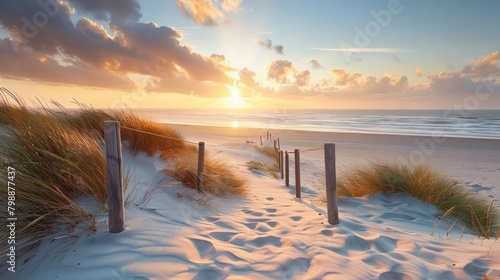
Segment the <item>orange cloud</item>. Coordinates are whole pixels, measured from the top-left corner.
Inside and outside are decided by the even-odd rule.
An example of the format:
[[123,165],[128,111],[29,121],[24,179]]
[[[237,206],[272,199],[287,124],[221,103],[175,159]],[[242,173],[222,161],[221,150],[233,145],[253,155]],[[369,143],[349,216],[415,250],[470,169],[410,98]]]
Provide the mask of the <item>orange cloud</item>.
[[309,70],[305,70],[301,72],[300,72],[295,75],[296,83],[297,86],[305,86],[309,84],[310,78],[310,74]]
[[338,93],[367,94],[403,93],[409,86],[407,76],[395,77],[389,73],[382,76],[383,77],[365,76],[359,73],[352,73],[348,72],[343,69],[333,69],[331,72],[335,77],[333,81],[333,85],[338,87],[334,88],[333,92]]
[[472,59],[470,64],[464,67],[462,71],[462,76],[467,77],[484,77],[499,74],[500,70],[498,66],[498,62],[500,58],[500,52],[494,52],[490,54],[473,60]]
[[226,13],[235,13],[239,11],[241,6],[242,0],[223,0],[220,4],[219,1],[205,0],[177,0],[177,4],[180,10],[185,14],[191,18],[197,23],[203,25],[217,25],[223,23],[227,21],[226,17]]

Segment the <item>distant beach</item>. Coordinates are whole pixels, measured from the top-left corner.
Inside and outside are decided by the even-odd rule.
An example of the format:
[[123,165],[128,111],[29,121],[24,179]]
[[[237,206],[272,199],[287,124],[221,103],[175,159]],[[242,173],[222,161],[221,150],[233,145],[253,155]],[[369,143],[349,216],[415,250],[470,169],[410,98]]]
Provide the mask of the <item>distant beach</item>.
[[198,125],[231,127],[235,126],[253,128],[298,130],[325,132],[342,132],[376,134],[454,137],[480,139],[500,139],[500,110],[461,111],[445,110],[307,110],[233,109],[199,109],[195,110],[167,109],[135,109],[138,113],[161,123],[192,124]]

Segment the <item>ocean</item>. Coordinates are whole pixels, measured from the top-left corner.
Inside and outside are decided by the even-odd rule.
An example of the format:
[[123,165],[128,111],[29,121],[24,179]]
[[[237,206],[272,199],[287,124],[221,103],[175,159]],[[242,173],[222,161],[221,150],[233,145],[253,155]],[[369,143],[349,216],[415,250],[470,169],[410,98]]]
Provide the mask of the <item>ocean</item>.
[[500,110],[488,110],[466,111],[451,110],[447,111],[441,110],[280,110],[246,109],[167,109],[150,108],[152,109],[134,109],[139,114],[161,123],[169,123],[232,127],[244,127],[268,129],[286,129],[310,131],[402,135],[435,136],[486,139],[500,139]]

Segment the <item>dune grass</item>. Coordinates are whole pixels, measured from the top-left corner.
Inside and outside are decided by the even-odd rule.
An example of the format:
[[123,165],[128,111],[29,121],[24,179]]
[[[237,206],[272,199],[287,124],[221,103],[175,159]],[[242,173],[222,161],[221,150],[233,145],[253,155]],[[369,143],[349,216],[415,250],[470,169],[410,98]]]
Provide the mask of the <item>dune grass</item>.
[[191,150],[191,152],[186,152],[181,156],[169,160],[170,164],[164,171],[166,173],[177,181],[181,182],[185,186],[191,188],[203,193],[209,193],[216,196],[222,196],[226,194],[230,194],[244,196],[248,191],[248,187],[245,180],[234,172],[231,169],[228,165],[212,158],[205,158],[204,171],[202,178],[203,184],[199,187],[198,180],[198,154],[197,150]]
[[[92,215],[86,212],[76,203],[76,199],[81,196],[86,196],[91,198],[103,207],[106,200],[107,192],[105,186],[105,162],[101,148],[95,139],[76,130],[70,128],[47,115],[27,110],[24,106],[16,108],[3,103],[1,107],[0,121],[3,125],[1,136],[0,164],[2,170],[6,170],[10,167],[15,169],[16,177],[12,180],[15,184],[15,215],[18,219],[16,226],[16,236],[21,242],[15,247],[21,251],[27,249],[42,237],[58,228],[64,227],[64,231],[69,232],[78,224],[84,223],[90,228],[94,228],[94,221]],[[0,176],[0,184],[7,186],[8,182],[6,176]],[[0,197],[7,197],[7,188],[0,188]],[[5,228],[1,228],[0,235],[4,238],[8,233]],[[1,204],[6,204],[6,200],[2,200]],[[6,205],[2,205],[3,209],[7,209]]]
[[[16,236],[19,241],[16,247],[19,252],[30,247],[48,234],[63,231],[70,234],[77,224],[85,224],[89,230],[95,229],[95,221],[92,214],[83,210],[77,202],[80,197],[88,197],[104,210],[106,206],[107,193],[105,160],[103,154],[104,120],[118,120],[122,126],[151,133],[146,134],[130,130],[122,129],[122,141],[128,141],[131,150],[135,153],[142,151],[151,156],[158,151],[163,159],[170,160],[194,157],[197,148],[184,144],[182,135],[166,126],[141,118],[133,112],[124,110],[113,111],[97,109],[80,104],[80,109],[67,109],[52,100],[51,105],[41,103],[34,109],[28,108],[23,99],[4,88],[0,88],[0,166],[4,171],[9,167],[16,169],[15,186],[16,210],[15,214],[18,219],[16,226]],[[227,193],[242,195],[247,191],[245,181],[234,174],[229,167],[210,158],[206,163],[204,178],[205,187],[199,191],[208,192],[221,196]],[[192,186],[187,178],[196,173],[197,163],[181,160],[176,170],[170,173],[172,177],[182,179],[188,188]],[[0,239],[7,240],[8,228],[4,227],[0,229]],[[0,197],[7,197],[9,188],[0,188]],[[0,184],[8,186],[7,176],[0,176]],[[0,200],[1,209],[7,209],[7,200]],[[6,250],[2,245],[0,252]],[[125,189],[129,180],[125,180]]]
[[255,146],[258,151],[266,155],[272,159],[276,161],[276,163],[278,163],[279,157],[279,155],[273,147],[265,146]]
[[500,213],[493,208],[493,203],[480,198],[472,193],[466,191],[466,187],[424,165],[412,166],[378,163],[373,164],[356,168],[337,181],[337,192],[339,197],[345,196],[358,197],[368,196],[380,193],[407,193],[425,202],[433,205],[442,212],[453,217],[466,226],[476,235],[488,238],[495,236],[500,225]]
[[248,168],[253,171],[259,171],[264,172],[270,174],[273,178],[278,179],[279,177],[279,172],[280,172],[278,164],[274,163],[275,164],[270,164],[258,161],[251,161],[247,163]]
[[247,167],[251,170],[255,171],[259,171],[267,173],[274,178],[279,178],[279,155],[273,147],[265,146],[257,146],[256,144],[255,148],[261,153],[265,155],[273,161],[273,163],[270,163],[262,161],[251,161],[247,163]]

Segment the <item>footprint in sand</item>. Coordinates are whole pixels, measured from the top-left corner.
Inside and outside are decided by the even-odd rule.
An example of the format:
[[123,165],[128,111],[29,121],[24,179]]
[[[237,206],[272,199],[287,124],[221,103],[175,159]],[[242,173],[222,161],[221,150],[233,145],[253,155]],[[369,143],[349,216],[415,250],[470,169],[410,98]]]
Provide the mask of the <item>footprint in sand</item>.
[[259,217],[263,216],[264,214],[260,212],[257,212],[247,209],[243,210],[240,210],[246,214],[254,216]]
[[333,231],[331,230],[325,230],[327,229],[323,230],[322,229],[321,234],[323,234],[325,236],[329,237],[333,236]]
[[378,279],[381,280],[412,280],[413,278],[406,274],[398,272],[388,271],[390,272],[385,272],[381,274],[380,275]]
[[257,227],[258,223],[244,223],[243,225],[249,228],[250,229],[255,229]]
[[198,252],[201,258],[212,258],[215,254],[215,249],[213,245],[210,241],[192,238],[188,239],[191,241]]
[[277,211],[277,209],[273,208],[267,208],[269,209],[264,209],[266,212],[271,213],[276,213]]
[[284,275],[283,275],[285,279],[293,279],[293,276],[299,274],[303,274],[307,272],[310,268],[311,264],[311,259],[309,258],[305,258],[299,257],[301,258],[292,259],[287,261],[283,266],[285,270]]
[[248,241],[249,244],[256,247],[262,247],[268,245],[277,247],[281,247],[282,241],[281,243],[281,238],[274,236],[263,236],[265,237],[260,237],[256,238],[253,240]]
[[271,201],[275,199],[272,197],[267,197],[266,200]]
[[481,261],[481,260],[476,259],[471,262],[465,265],[464,267],[464,271],[472,278],[477,277],[477,275],[486,275],[489,269],[487,264]]
[[237,233],[231,232],[213,232],[209,234],[210,237],[220,241],[227,242],[231,240]]
[[219,269],[213,268],[202,268],[202,269],[198,271],[196,275],[193,279],[194,280],[204,280],[221,279],[225,279],[227,276],[227,274]]
[[205,217],[205,220],[212,223],[215,222],[216,222],[220,220],[220,218],[210,217]]
[[384,213],[384,214],[379,217],[379,218],[384,219],[399,220],[412,221],[416,219],[415,217],[407,215],[395,213]]
[[274,228],[278,225],[280,224],[277,222],[267,222],[268,225],[272,228]]
[[397,246],[397,241],[392,238],[382,235],[380,236],[374,241],[374,245],[377,250],[382,253],[388,253],[393,251]]
[[300,216],[291,216],[293,217],[289,217],[294,221],[298,221],[302,220],[302,217]]
[[346,248],[349,248],[350,250],[357,251],[366,251],[370,249],[370,244],[366,240],[359,237],[355,235],[350,235],[352,236],[347,237],[345,243]]

